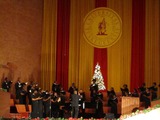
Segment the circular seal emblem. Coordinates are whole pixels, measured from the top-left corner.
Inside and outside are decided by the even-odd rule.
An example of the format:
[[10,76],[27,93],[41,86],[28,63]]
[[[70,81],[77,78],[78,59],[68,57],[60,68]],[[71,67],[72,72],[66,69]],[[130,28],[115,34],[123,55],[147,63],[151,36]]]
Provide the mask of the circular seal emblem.
[[109,47],[113,45],[120,39],[122,32],[122,22],[120,17],[116,12],[109,8],[103,7],[99,7],[89,12],[86,16],[84,20],[84,22],[83,35],[86,41],[93,46],[99,48],[105,48]]

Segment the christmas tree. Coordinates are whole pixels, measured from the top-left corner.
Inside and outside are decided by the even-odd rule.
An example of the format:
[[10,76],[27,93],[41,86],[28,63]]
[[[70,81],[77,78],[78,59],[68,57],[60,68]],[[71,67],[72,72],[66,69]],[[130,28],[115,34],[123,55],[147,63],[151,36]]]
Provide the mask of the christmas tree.
[[96,79],[96,84],[98,84],[98,91],[103,90],[107,89],[106,88],[104,84],[104,80],[100,69],[100,66],[97,62],[97,66],[96,64],[93,77],[93,79]]

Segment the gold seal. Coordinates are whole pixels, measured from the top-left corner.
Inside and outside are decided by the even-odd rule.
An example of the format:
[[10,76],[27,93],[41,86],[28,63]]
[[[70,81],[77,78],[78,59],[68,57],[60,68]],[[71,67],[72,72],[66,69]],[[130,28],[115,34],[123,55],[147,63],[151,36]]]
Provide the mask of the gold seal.
[[86,16],[84,20],[84,26],[83,31],[84,31],[83,35],[86,41],[93,46],[99,48],[106,48],[111,46],[117,42],[120,38],[122,33],[122,22],[120,17],[116,12],[109,8],[103,7],[99,7],[89,12]]

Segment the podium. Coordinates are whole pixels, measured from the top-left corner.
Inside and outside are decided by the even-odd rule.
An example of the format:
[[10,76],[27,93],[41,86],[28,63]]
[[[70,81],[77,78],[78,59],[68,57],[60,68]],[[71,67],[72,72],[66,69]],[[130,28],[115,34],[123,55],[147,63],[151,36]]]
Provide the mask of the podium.
[[121,108],[121,113],[122,115],[125,114],[131,113],[134,108],[139,108],[140,102],[139,97],[122,97]]
[[0,117],[3,116],[4,117],[8,115],[9,115],[10,111],[10,93],[9,92],[5,92],[1,90],[0,91]]

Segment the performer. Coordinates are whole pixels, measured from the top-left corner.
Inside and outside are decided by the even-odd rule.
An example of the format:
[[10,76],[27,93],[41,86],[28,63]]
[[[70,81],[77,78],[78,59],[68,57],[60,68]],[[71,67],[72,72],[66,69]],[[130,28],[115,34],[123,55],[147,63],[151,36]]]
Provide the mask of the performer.
[[151,100],[157,99],[157,92],[158,90],[156,82],[153,82],[153,85],[149,88],[151,92]]
[[41,111],[40,110],[39,104],[39,100],[42,100],[42,98],[38,92],[38,90],[36,89],[34,89],[33,93],[31,97],[32,97],[32,110],[31,117],[34,118],[38,118],[39,116],[39,118],[43,115],[40,115]]
[[57,92],[54,92],[52,97],[51,98],[51,109],[52,117],[57,118],[59,117],[60,111],[60,103],[61,99],[58,94]]
[[98,92],[95,90],[93,90],[91,96],[90,95],[91,99],[91,103],[93,103],[93,105],[96,105],[97,96]]
[[8,91],[6,92],[9,92],[11,87],[12,81],[9,81],[7,77],[6,77],[2,83],[2,88],[6,90]]
[[60,94],[60,86],[57,82],[56,80],[55,80],[52,86],[52,91],[54,92],[58,92],[56,93]]
[[129,96],[129,90],[127,84],[124,84],[122,89],[121,87],[122,95],[123,96]]
[[139,92],[145,92],[146,90],[146,84],[144,82],[141,86],[142,87],[137,88],[141,91]]
[[28,96],[29,104],[33,105],[32,104],[32,95],[35,89],[38,91],[38,89],[36,89],[36,85],[37,84],[33,83],[30,89],[28,86]]
[[142,92],[140,96],[140,101],[145,103],[145,108],[149,108],[147,107],[151,106],[151,102],[150,97],[151,93],[150,95],[150,89],[149,88],[145,90],[147,91]]
[[92,83],[90,86],[90,96],[94,96],[92,95],[93,93],[93,91],[98,92],[98,84],[96,84],[96,79],[94,79],[93,78]]
[[73,94],[76,89],[77,91],[77,89],[74,82],[73,84],[72,82],[72,84],[69,89],[68,91],[70,94],[71,96]]
[[50,111],[51,103],[51,98],[52,92],[47,91],[43,92],[44,95],[43,96],[44,110],[44,118],[52,116],[51,115],[51,109]]
[[32,92],[33,81],[30,81],[30,82],[27,87],[27,91],[28,95],[27,93],[28,96],[29,104],[32,104],[31,92]]
[[17,82],[15,84],[15,89],[16,99],[19,99],[20,93],[21,88],[22,90],[22,85],[20,79],[20,77],[18,77]]
[[22,83],[21,87],[22,85],[22,87],[19,92],[19,104],[25,104],[26,106],[26,101],[27,91],[25,89],[26,84],[24,83]]
[[40,98],[38,102],[39,110],[39,118],[43,118],[43,97],[44,97],[42,93],[43,93],[43,91],[40,87],[39,90],[38,94],[40,95],[38,95],[41,99]]
[[110,91],[107,91],[108,96],[111,94],[115,96],[116,96],[116,94],[113,87],[111,87]]
[[139,94],[137,89],[135,87],[134,90],[132,94],[132,97],[139,97]]
[[96,102],[96,106],[95,110],[96,108],[95,117],[98,118],[102,118],[103,116],[103,94],[99,92],[97,93]]
[[84,115],[85,111],[85,92],[81,89],[80,91],[79,89],[79,94],[81,98],[79,101],[80,107],[80,108],[82,111],[82,115]]
[[71,100],[72,114],[73,119],[74,118],[78,118],[79,110],[79,99],[81,99],[80,95],[78,94],[77,90],[74,90],[74,92],[71,96]]
[[118,100],[116,96],[112,94],[109,94],[108,105],[110,108],[111,106],[111,113],[113,113],[116,118],[117,115],[117,106]]

